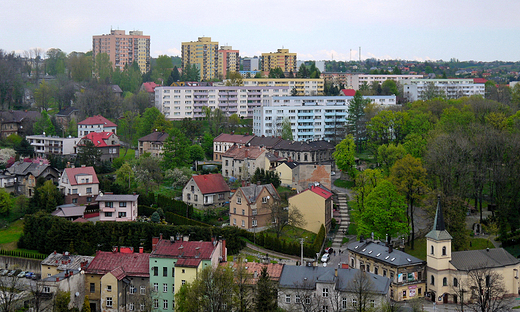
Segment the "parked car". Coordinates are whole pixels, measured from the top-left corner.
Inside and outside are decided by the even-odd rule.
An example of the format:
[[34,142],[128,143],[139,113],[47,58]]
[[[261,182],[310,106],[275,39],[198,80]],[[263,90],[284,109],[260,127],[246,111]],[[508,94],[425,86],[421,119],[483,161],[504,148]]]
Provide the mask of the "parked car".
[[321,262],[326,263],[330,260],[330,254],[328,253],[324,253],[322,257],[321,258]]
[[41,277],[41,275],[39,274],[35,274],[30,278],[33,280],[39,280]]
[[30,279],[35,274],[32,272],[26,272],[26,273],[25,277]]
[[17,271],[18,270],[12,270],[6,275],[10,277],[15,275]]
[[335,176],[336,175],[335,171],[332,171],[331,174],[331,176]]
[[9,270],[5,269],[1,271],[0,272],[0,276],[4,276],[8,274],[9,272]]
[[325,247],[325,252],[331,254],[334,252],[334,251],[332,247],[327,247],[326,249]]
[[25,271],[20,271],[22,272],[18,273],[17,277],[20,278],[24,278],[26,273],[28,272]]

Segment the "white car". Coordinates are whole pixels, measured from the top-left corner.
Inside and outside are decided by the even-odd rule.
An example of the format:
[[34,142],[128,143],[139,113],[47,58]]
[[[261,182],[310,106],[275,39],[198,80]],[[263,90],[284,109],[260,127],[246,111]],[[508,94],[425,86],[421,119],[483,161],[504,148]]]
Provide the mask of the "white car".
[[321,262],[326,263],[330,260],[330,254],[328,253],[324,253],[322,257],[321,258]]

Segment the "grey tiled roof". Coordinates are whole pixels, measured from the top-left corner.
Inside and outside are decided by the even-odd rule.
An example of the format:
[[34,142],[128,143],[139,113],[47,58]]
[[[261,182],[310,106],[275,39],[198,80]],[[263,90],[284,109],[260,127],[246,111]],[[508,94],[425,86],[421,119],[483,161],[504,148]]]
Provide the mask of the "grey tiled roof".
[[105,194],[101,195],[101,194],[96,197],[96,201],[127,201],[125,202],[135,201],[138,199],[139,195],[135,195],[125,194],[121,195],[115,194]]
[[60,253],[52,253],[40,263],[43,265],[58,267],[56,268],[61,271],[64,270],[68,270],[79,269],[81,266],[81,262],[88,261],[89,265],[95,257],[90,256],[74,255],[68,255]]
[[23,176],[28,174],[30,173],[37,178],[51,165],[45,164],[40,165],[39,163],[26,162],[20,161],[15,163],[9,168],[6,170],[11,174]]
[[482,250],[475,250],[452,252],[452,260],[450,261],[453,266],[459,270],[469,270],[479,268],[493,268],[511,265],[516,265],[520,261],[513,256],[503,248],[494,248],[488,250],[484,249]]
[[282,139],[278,137],[264,137],[254,136],[248,143],[252,146],[261,146],[265,147],[269,149],[272,148],[281,141],[282,141]]
[[315,141],[293,141],[283,140],[274,146],[274,150],[281,150],[298,151],[302,152],[307,151],[332,150],[336,147],[331,143],[323,140]]
[[299,164],[296,162],[288,162],[286,161],[282,163],[286,164],[290,169],[292,169],[296,168]]
[[376,242],[364,241],[362,242],[356,241],[349,244],[346,248],[351,252],[356,253],[364,256],[372,258],[377,261],[386,263],[392,266],[404,266],[422,264],[426,261],[421,260],[402,251],[394,249],[390,253],[388,248],[384,243]]
[[60,217],[78,217],[78,216],[82,217],[86,208],[86,206],[78,206],[74,204],[67,204],[63,205],[57,206],[56,210],[52,213],[52,215]]
[[279,200],[280,198],[278,193],[272,184],[268,184],[260,185],[253,184],[249,186],[245,186],[240,188],[244,194],[249,203],[251,203],[256,201],[257,197],[261,192],[264,187],[265,187],[268,191],[275,199]]
[[[347,291],[354,286],[352,286],[352,282],[359,271],[358,269],[338,269],[338,276],[335,278],[335,268],[331,267],[305,266],[295,266],[285,265],[282,272],[279,282],[279,286],[282,288],[300,288],[315,289],[317,283],[335,283],[338,290],[343,291]],[[387,294],[390,286],[390,279],[386,277],[381,276],[370,273],[366,273],[370,277],[375,293],[382,294]]]

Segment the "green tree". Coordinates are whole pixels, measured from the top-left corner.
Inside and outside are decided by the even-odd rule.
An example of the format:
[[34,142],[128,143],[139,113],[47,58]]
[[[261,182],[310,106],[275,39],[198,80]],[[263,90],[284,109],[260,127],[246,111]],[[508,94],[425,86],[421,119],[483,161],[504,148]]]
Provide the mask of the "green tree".
[[88,56],[84,53],[78,52],[71,52],[67,57],[66,65],[69,72],[69,76],[76,82],[81,82],[90,80],[92,76],[92,58]]
[[350,102],[347,111],[346,125],[347,133],[353,135],[358,150],[361,146],[361,142],[365,139],[365,122],[364,118],[365,114],[364,110],[367,105],[371,101],[368,99],[364,99],[360,91],[358,90],[353,98]]
[[77,162],[81,165],[90,166],[94,166],[100,164],[101,160],[102,153],[100,149],[96,147],[92,141],[88,140],[84,140],[81,146],[79,146],[77,154]]
[[189,146],[190,161],[191,159],[192,163],[194,161],[200,161],[204,160],[204,156],[205,154],[203,149],[200,145],[196,144]]
[[37,188],[38,200],[40,205],[40,209],[44,210],[47,212],[53,212],[57,206],[63,203],[63,196],[61,193],[51,180],[47,180],[43,185]]
[[54,311],[57,312],[69,312],[69,310],[68,306],[70,302],[70,292],[68,292],[58,291],[55,296],[54,301]]
[[289,207],[284,207],[279,200],[274,202],[270,206],[270,214],[271,228],[275,233],[277,238],[279,238],[284,229],[287,225],[295,227],[303,227],[307,223],[298,207],[292,205]]
[[397,160],[390,170],[390,180],[396,187],[399,192],[406,197],[407,205],[407,213],[411,227],[411,249],[414,249],[415,231],[415,224],[414,219],[416,203],[422,199],[429,191],[427,184],[427,174],[426,170],[422,165],[421,160],[408,154],[404,158]]
[[406,154],[406,150],[402,144],[395,145],[391,143],[387,145],[382,145],[378,147],[377,154],[377,158],[378,162],[381,166],[386,176],[390,175],[390,169],[394,164],[397,160],[404,158]]
[[287,117],[285,117],[282,122],[282,126],[281,135],[282,139],[291,141],[293,140],[293,136],[292,132],[291,123],[290,119]]
[[267,271],[267,267],[263,267],[256,285],[255,307],[255,311],[260,312],[276,312],[278,308],[277,304],[277,300],[278,292],[276,287],[274,283],[271,279]]
[[46,55],[47,53],[47,57],[45,61],[46,71],[49,75],[53,75],[64,74],[65,72],[66,54],[62,51],[60,49],[54,48],[50,48],[52,49],[47,50]]
[[160,80],[155,82],[162,85],[168,78],[171,73],[173,66],[172,58],[170,56],[164,55],[159,55],[157,59],[156,60],[155,65],[152,71],[157,71],[157,76]]
[[385,95],[399,95],[399,90],[397,84],[394,80],[388,79],[387,80],[383,82],[381,87],[382,89],[382,94]]
[[162,113],[155,107],[150,107],[145,110],[143,115],[140,119],[139,121],[139,125],[137,127],[137,137],[139,138],[147,135],[153,132],[154,130],[154,124],[155,126],[157,120],[159,120]]
[[355,184],[357,208],[360,212],[364,211],[365,203],[367,197],[370,193],[378,184],[383,178],[383,174],[381,170],[377,169],[367,169],[360,172],[356,177]]
[[154,157],[144,154],[137,160],[132,168],[134,172],[135,176],[135,180],[138,184],[138,188],[144,190],[145,194],[153,190],[161,184],[164,178],[162,169],[160,165],[161,160],[156,157]]
[[187,166],[191,163],[189,151],[190,144],[183,133],[179,129],[175,128],[171,130],[171,131],[167,140],[165,141],[163,149],[163,156],[162,165],[164,169],[172,169]]
[[285,78],[285,75],[283,71],[280,67],[276,67],[276,68],[270,70],[269,73],[268,77],[271,78]]
[[420,100],[422,100],[426,101],[438,98],[442,99],[446,99],[446,94],[440,87],[436,86],[433,82],[430,82],[425,85],[424,90],[420,97]]
[[34,134],[41,134],[46,133],[44,134],[48,136],[51,135],[51,136],[56,134],[54,126],[49,116],[48,115],[47,111],[43,111],[41,114],[40,120],[39,118],[34,125],[33,132],[34,130]]
[[132,190],[131,189],[131,183],[134,178],[135,180],[135,175],[130,164],[126,162],[114,173],[116,174],[116,178],[115,183],[116,183],[124,187],[128,187],[128,191]]
[[10,194],[5,191],[6,190],[2,188],[1,190],[0,188],[0,216],[4,216],[5,217],[9,215],[12,203],[12,200]]
[[82,304],[81,312],[91,312],[89,297],[87,296],[85,296],[83,306]]
[[406,204],[404,196],[400,195],[394,185],[390,182],[386,180],[382,180],[378,184],[370,193],[367,197],[364,211],[358,213],[358,234],[369,236],[373,232],[375,237],[383,238],[387,234],[394,238],[399,235],[408,234],[409,229],[406,212]]
[[55,89],[53,85],[49,84],[44,80],[43,79],[39,86],[34,92],[35,105],[42,110],[46,111],[50,106],[53,101],[53,94],[55,93]]
[[140,117],[138,112],[126,110],[123,115],[118,121],[119,122],[118,126],[118,134],[122,140],[130,144],[130,146],[136,146],[138,138],[138,128],[140,124]]
[[165,85],[167,86],[171,86],[174,82],[176,82],[180,81],[181,77],[179,72],[177,66],[174,66],[173,70],[171,71],[170,76],[169,76]]
[[355,178],[356,173],[355,164],[355,150],[356,146],[354,140],[354,135],[350,134],[335,147],[336,151],[332,155],[336,162],[337,167],[344,172],[346,172],[351,178]]
[[156,211],[155,210],[151,216],[151,222],[155,223],[159,223],[161,219],[159,213]]
[[105,83],[111,78],[113,71],[112,63],[108,54],[106,53],[98,53],[95,58],[94,71],[100,82]]
[[232,71],[231,71],[226,75],[228,76],[225,84],[227,86],[243,86],[243,83],[242,76],[240,73]]
[[202,140],[201,145],[203,149],[207,159],[212,159],[213,157],[213,143],[214,137],[209,132],[205,132],[203,137]]

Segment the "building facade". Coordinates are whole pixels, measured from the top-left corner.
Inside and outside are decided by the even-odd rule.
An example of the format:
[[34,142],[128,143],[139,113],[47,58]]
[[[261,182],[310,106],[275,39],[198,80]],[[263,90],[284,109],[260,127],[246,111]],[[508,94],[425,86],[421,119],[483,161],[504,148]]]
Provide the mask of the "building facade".
[[240,61],[239,50],[233,50],[231,46],[221,46],[218,52],[218,75],[220,79],[226,79],[228,72],[234,72],[238,73],[240,70]]
[[281,68],[283,72],[290,72],[297,73],[297,53],[290,53],[288,49],[277,49],[277,52],[262,53],[262,69],[264,72],[268,72],[273,69],[277,68]]
[[[265,86],[272,87],[289,87],[289,93],[287,96],[295,92],[297,96],[315,96],[324,94],[324,79],[318,78],[250,78],[246,78],[242,80],[244,86],[249,87]],[[284,95],[280,94],[280,96],[286,96]]]
[[96,201],[99,205],[99,221],[115,221],[119,222],[130,221],[136,221],[138,214],[138,199],[139,195],[120,195],[108,194],[104,193],[106,194],[101,194],[96,197]]
[[222,133],[216,137],[213,141],[213,161],[222,161],[222,155],[230,148],[235,145],[239,147],[245,146],[255,137],[251,135],[239,135]]
[[[344,128],[347,116],[348,107],[354,96],[305,96],[307,97],[298,96],[278,97],[274,96],[268,105],[261,106],[253,109],[253,133],[258,136],[280,136],[284,119],[288,118],[291,124],[291,130],[293,135],[293,139],[297,141],[318,140],[329,140],[335,142],[340,138],[343,139],[345,135]],[[364,96],[365,99],[369,99],[376,104],[385,107],[396,105],[396,95],[390,96]]]
[[455,99],[466,96],[479,95],[483,97],[485,96],[485,83],[475,83],[473,79],[413,79],[403,82],[403,92],[405,97],[410,101],[414,101],[427,98],[428,94],[433,92],[439,96],[442,95],[449,99]]
[[271,225],[271,210],[273,206],[281,204],[281,199],[278,193],[272,184],[261,185],[255,184],[254,185],[244,186],[240,187],[233,195],[230,202],[230,225],[249,230],[258,228],[261,229]]
[[199,71],[201,81],[207,81],[218,78],[218,50],[219,42],[211,42],[211,37],[199,37],[197,42],[182,42],[181,52],[182,64],[182,69],[186,71],[187,67],[195,65]]
[[126,65],[131,65],[136,61],[142,74],[150,70],[150,35],[143,35],[143,31],[130,31],[127,35],[124,30],[111,30],[110,34],[97,35],[93,36],[93,44],[92,49],[94,62],[95,62],[96,56],[101,53],[107,53],[114,69],[119,68],[117,69],[123,70]]
[[370,86],[375,82],[381,84],[387,80],[392,80],[402,85],[409,81],[413,79],[422,79],[424,75],[402,75],[380,74],[352,74],[345,77],[346,78],[346,82],[345,86],[352,89],[359,90],[361,86],[365,85]]
[[57,136],[35,135],[26,136],[26,140],[34,147],[35,155],[38,157],[46,157],[49,155],[59,155],[61,156],[75,154],[75,147],[80,139],[76,138],[62,138]]
[[260,69],[260,57],[259,59],[256,55],[255,57],[246,57],[241,60],[243,68],[243,71],[250,71],[248,72],[255,71],[259,71]]
[[138,157],[142,156],[144,153],[148,153],[152,156],[157,157],[162,157],[164,144],[168,138],[170,134],[163,132],[154,132],[139,139],[138,140],[139,147],[138,152]]
[[183,201],[187,204],[199,209],[213,207],[220,207],[229,202],[230,198],[230,189],[226,182],[221,174],[207,174],[205,175],[200,175],[192,176],[183,189],[182,194]]
[[120,141],[116,134],[112,132],[91,132],[79,140],[78,144],[77,144],[75,153],[80,152],[82,148],[85,148],[89,142],[100,152],[100,161],[112,161],[119,156]]
[[90,117],[78,123],[78,136],[81,137],[85,136],[93,132],[110,132],[117,133],[117,125],[104,117],[100,115],[95,115],[97,116]]
[[266,157],[266,149],[262,147],[243,147],[233,146],[222,155],[222,173],[224,177],[231,177],[246,180],[254,175],[257,168],[268,170],[270,165],[270,164]]
[[326,233],[330,228],[333,210],[332,207],[332,192],[328,189],[325,188],[318,183],[316,183],[305,190],[289,198],[289,210],[293,209],[294,207],[298,209],[302,215],[305,222],[301,227],[311,232],[318,233],[322,225],[325,227]]
[[290,91],[288,86],[271,87],[221,86],[183,86],[179,87],[155,87],[155,105],[165,116],[169,120],[181,120],[185,118],[199,118],[206,117],[202,107],[209,107],[213,110],[219,108],[227,117],[236,113],[239,117],[250,118],[253,114],[253,109],[269,103],[269,99],[274,96],[288,96]]
[[65,204],[88,205],[95,204],[95,198],[99,193],[99,181],[93,167],[81,167],[77,168],[65,168],[59,180],[59,188],[65,196]]

